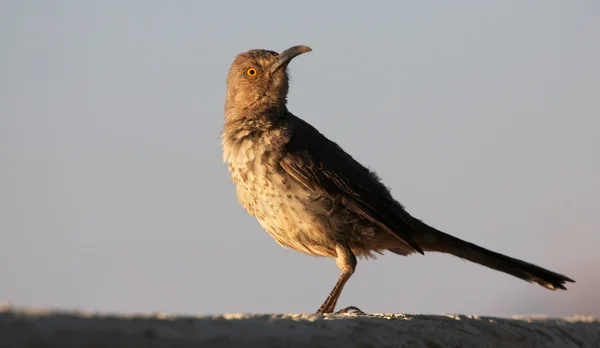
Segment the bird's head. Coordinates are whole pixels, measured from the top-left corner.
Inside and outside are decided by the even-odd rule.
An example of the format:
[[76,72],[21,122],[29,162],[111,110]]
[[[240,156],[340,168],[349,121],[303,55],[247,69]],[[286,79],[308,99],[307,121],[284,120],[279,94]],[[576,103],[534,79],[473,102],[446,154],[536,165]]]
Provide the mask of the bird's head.
[[292,47],[279,54],[268,50],[257,49],[238,54],[231,66],[227,78],[226,114],[230,112],[238,112],[245,109],[256,110],[274,108],[281,110],[285,109],[289,84],[288,83],[287,66],[293,58],[303,53],[310,52],[311,48],[302,45]]

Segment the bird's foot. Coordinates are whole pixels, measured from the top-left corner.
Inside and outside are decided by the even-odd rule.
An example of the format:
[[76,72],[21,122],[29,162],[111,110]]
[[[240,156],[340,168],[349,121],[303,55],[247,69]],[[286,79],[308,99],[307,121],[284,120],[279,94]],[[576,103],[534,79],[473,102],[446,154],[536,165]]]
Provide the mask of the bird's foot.
[[367,314],[358,308],[359,307],[353,306],[349,306],[345,308],[340,310],[335,313],[336,315],[347,314],[354,314],[365,315]]
[[332,308],[320,308],[315,314],[319,315],[326,314],[333,314],[337,315],[348,314],[352,314],[365,315],[367,314],[358,308],[359,307],[353,306],[349,306],[334,313]]
[[331,314],[334,312],[331,310],[329,310],[321,308],[314,314],[318,315]]

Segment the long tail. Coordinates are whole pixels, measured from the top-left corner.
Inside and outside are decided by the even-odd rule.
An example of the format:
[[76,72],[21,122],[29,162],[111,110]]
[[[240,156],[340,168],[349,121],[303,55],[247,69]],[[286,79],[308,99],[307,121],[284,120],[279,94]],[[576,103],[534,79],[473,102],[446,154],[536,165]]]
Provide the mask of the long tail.
[[447,253],[514,276],[529,282],[537,284],[551,290],[555,290],[559,289],[566,290],[565,282],[575,282],[575,281],[563,275],[556,273],[533,264],[491,251],[474,244],[467,242],[440,231],[418,220],[416,228],[424,233],[415,240],[425,251],[431,251]]

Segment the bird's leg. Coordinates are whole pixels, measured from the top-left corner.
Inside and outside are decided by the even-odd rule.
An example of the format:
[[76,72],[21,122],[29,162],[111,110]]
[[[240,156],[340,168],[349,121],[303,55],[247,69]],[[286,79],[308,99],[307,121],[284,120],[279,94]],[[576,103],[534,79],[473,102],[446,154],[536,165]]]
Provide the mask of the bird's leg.
[[356,267],[357,261],[350,248],[349,248],[345,244],[336,246],[336,254],[337,252],[336,262],[338,266],[342,271],[342,273],[330,294],[317,312],[317,314],[324,314],[333,313],[337,302],[340,296],[344,286],[354,272]]
[[317,312],[317,314],[324,314],[333,313],[335,306],[343,288],[345,284],[352,274],[352,271],[343,271],[335,286],[325,301],[322,305]]

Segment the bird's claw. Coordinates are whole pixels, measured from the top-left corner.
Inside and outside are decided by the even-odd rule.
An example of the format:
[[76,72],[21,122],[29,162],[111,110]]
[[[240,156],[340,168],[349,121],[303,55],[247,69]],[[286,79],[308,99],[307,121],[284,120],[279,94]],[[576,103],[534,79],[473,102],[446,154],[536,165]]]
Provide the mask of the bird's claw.
[[335,314],[337,315],[346,314],[354,314],[365,315],[367,314],[358,308],[359,307],[354,306],[350,306],[336,312]]

